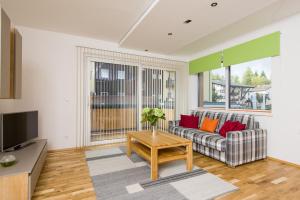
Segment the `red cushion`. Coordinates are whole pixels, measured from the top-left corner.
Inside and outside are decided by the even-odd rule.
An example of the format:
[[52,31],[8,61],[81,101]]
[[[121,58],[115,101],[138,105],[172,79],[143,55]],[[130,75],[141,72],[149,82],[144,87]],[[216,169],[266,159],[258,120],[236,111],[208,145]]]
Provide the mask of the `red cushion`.
[[239,122],[236,123],[238,124],[234,127],[234,131],[241,131],[246,129],[246,124],[243,124]]
[[221,128],[219,134],[224,137],[226,137],[227,132],[234,131],[241,131],[246,129],[246,125],[244,124],[239,123],[241,122],[235,121],[226,121]]
[[198,127],[199,118],[198,116],[186,115],[181,115],[181,119],[179,123],[179,127],[180,126],[187,128],[193,128],[197,129]]

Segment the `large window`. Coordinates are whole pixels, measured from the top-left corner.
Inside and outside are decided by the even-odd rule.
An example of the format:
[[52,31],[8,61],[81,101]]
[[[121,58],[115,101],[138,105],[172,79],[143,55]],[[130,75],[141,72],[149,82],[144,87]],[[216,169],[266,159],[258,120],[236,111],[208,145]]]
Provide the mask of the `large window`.
[[229,108],[236,109],[242,109],[265,110],[271,110],[271,58],[266,58],[268,59],[263,59],[245,63],[230,66],[230,94],[229,92],[230,101]]
[[213,108],[226,108],[233,109],[256,110],[272,110],[271,91],[271,58],[262,59],[217,69],[205,72],[203,72],[199,81],[201,93],[200,101],[202,101],[204,107]]
[[225,68],[224,68],[213,70],[206,72],[203,73],[203,89],[204,99],[203,99],[205,108],[206,107],[225,107],[225,103],[226,93],[225,94],[226,89]]

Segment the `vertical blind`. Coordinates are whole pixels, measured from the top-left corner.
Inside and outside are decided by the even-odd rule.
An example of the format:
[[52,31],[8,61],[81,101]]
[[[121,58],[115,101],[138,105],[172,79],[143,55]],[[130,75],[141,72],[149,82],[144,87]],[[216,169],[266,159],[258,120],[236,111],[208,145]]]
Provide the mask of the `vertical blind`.
[[91,70],[92,74],[90,82],[90,106],[91,118],[90,116],[91,124],[91,142],[115,139],[124,138],[126,131],[134,131],[138,130],[138,93],[137,89],[138,73],[137,66],[133,66],[118,64],[98,62],[94,62]]
[[[186,73],[186,63],[178,61],[157,58],[124,53],[83,47],[77,47],[77,69],[76,90],[77,94],[76,101],[76,147],[82,147],[90,145],[94,142],[110,139],[112,137],[124,137],[127,131],[136,130],[143,128],[140,123],[140,117],[141,109],[145,106],[159,106],[165,111],[170,120],[174,120],[176,107],[175,103],[177,98],[175,94],[176,89],[175,84],[176,70],[183,74]],[[160,128],[166,130],[167,126],[167,122],[164,123],[160,122]],[[179,108],[183,110],[184,102],[179,104]],[[184,84],[179,84],[179,88],[184,87]],[[180,76],[181,81],[185,80]],[[139,97],[138,92],[141,94]]]
[[[147,107],[152,108],[158,108],[162,109],[166,116],[166,120],[159,120],[157,128],[166,132],[168,128],[168,121],[175,119],[176,97],[176,72],[167,70],[153,69],[144,68],[142,71],[142,109]],[[142,128],[145,129],[151,129],[150,124],[144,124]]]

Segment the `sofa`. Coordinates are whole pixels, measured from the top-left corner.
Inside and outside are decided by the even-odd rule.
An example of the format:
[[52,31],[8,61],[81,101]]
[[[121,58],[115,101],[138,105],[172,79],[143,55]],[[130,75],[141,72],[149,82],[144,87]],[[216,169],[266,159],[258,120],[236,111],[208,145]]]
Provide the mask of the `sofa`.
[[[198,127],[200,128],[206,116],[207,118],[214,119],[219,119],[219,120],[215,133],[209,133],[198,129],[186,128],[179,126],[179,120],[173,121],[169,121],[169,132],[173,134],[193,141],[193,150],[223,162],[232,167],[262,159],[265,159],[267,155],[267,130],[263,129],[260,129],[259,124],[255,119],[253,115],[223,112],[201,111],[192,111],[192,115],[199,117]],[[220,129],[227,120],[234,121],[238,121],[246,125],[246,130],[240,131],[235,131],[227,132],[226,138],[221,136],[219,133]]]

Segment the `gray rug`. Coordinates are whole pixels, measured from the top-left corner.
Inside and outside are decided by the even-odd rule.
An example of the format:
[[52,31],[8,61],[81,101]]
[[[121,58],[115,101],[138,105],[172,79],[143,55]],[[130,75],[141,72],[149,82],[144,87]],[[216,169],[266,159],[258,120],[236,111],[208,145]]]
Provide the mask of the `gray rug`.
[[195,166],[192,172],[186,172],[186,168],[185,161],[176,161],[165,164],[159,166],[159,179],[156,181],[150,181],[150,168],[148,163],[137,155],[133,153],[130,159],[127,157],[125,148],[113,148],[109,149],[104,149],[100,150],[86,151],[86,158],[91,178],[92,178],[97,198],[103,200],[184,200],[189,199],[193,200],[212,199],[238,189],[237,187],[202,169]]

